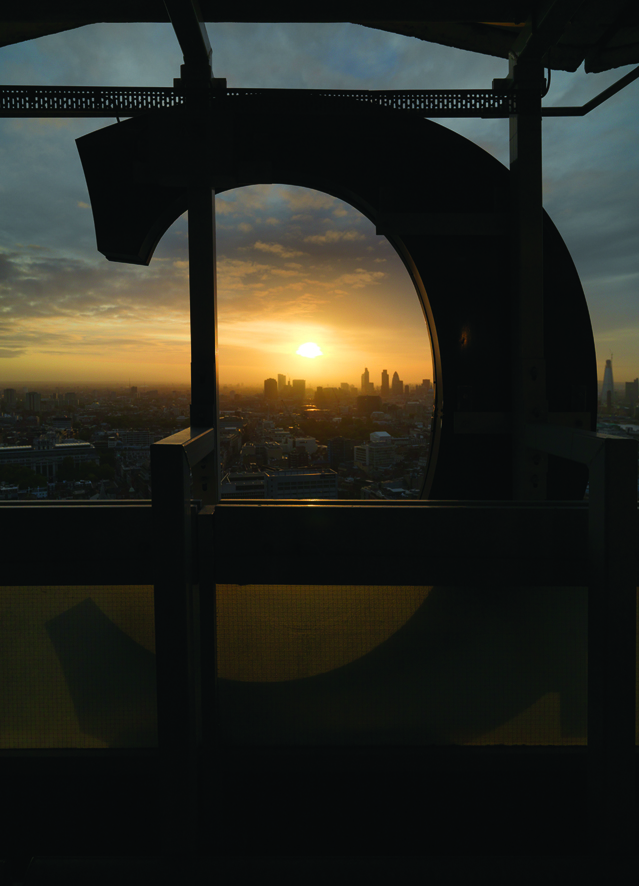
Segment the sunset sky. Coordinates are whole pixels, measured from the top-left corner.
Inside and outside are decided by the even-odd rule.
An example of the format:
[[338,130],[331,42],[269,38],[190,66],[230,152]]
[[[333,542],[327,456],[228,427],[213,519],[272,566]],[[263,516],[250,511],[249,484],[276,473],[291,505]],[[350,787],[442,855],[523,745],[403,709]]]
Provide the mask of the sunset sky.
[[[74,139],[116,121],[109,119],[0,119],[0,389],[14,384],[93,382],[135,384],[186,383],[189,379],[187,224],[184,216],[165,234],[148,269],[107,262],[97,251],[88,194]],[[412,283],[392,248],[356,210],[332,197],[312,190],[275,185],[232,190],[217,198],[220,373],[221,384],[256,384],[279,373],[321,384],[358,383],[366,365],[377,385],[383,368],[412,384],[432,375],[428,334]],[[587,117],[544,120],[544,204],[570,248],[585,289],[595,333],[599,378],[612,351],[617,383],[639,376],[639,82],[634,83]],[[507,62],[348,24],[220,24],[208,25],[215,74],[233,86],[382,89],[489,87],[493,78],[507,75]],[[182,56],[171,26],[157,24],[95,25],[0,50],[1,84],[170,86],[178,74]],[[554,73],[545,105],[583,104],[630,69],[595,75]],[[507,164],[508,121],[441,120]],[[324,355],[313,360],[295,354],[300,343],[316,341]]]

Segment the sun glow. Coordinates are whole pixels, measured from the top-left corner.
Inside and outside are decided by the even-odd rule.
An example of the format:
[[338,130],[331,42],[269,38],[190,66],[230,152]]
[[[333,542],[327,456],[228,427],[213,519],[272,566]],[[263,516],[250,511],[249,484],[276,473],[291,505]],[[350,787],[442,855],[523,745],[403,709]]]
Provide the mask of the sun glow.
[[297,349],[296,353],[301,356],[312,358],[323,355],[323,353],[316,343],[308,342],[303,344]]

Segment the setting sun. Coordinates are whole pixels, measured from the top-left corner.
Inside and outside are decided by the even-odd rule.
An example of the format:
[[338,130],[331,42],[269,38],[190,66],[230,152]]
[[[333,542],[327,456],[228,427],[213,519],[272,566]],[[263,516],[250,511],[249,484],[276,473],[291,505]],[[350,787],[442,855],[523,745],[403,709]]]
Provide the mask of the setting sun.
[[312,358],[323,355],[323,353],[316,343],[308,342],[303,344],[297,349],[296,353],[301,356]]

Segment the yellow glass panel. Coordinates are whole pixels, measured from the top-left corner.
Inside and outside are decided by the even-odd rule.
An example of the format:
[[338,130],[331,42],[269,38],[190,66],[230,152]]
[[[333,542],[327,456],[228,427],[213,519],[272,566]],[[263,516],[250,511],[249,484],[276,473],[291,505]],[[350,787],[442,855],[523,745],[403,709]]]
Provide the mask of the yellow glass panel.
[[230,680],[269,682],[298,679],[330,671],[365,655],[397,631],[414,613],[428,596],[431,586],[407,586],[390,588],[385,586],[261,585],[217,585],[218,676]]
[[148,586],[72,586],[48,587],[1,587],[0,593],[0,748],[95,748],[157,745],[153,588]]

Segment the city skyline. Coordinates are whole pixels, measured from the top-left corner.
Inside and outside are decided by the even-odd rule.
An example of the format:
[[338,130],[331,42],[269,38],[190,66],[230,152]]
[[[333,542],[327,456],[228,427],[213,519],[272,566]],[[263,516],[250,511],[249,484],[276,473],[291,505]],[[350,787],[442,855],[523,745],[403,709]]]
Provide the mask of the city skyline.
[[[124,383],[131,375],[152,385],[188,383],[189,365],[187,218],[181,217],[164,236],[148,269],[107,262],[97,251],[89,199],[74,139],[116,121],[115,119],[5,119],[0,121],[2,216],[0,223],[0,385],[57,381],[64,385]],[[392,247],[355,208],[327,194],[280,184],[227,191],[216,198],[219,301],[220,383],[258,384],[275,362],[291,377],[304,376],[310,384],[338,384],[347,377],[357,378],[372,352],[387,366],[394,364],[403,380],[433,378],[428,333],[412,282]],[[638,123],[634,107],[638,86],[633,84],[584,118],[544,118],[544,203],[572,254],[584,286],[598,350],[597,372],[600,383],[610,351],[615,352],[615,375],[621,382],[638,376],[638,253],[634,231],[639,229],[635,143]],[[493,78],[506,75],[505,61],[348,24],[266,24],[218,23],[209,27],[216,73],[234,86],[392,89],[489,87]],[[123,26],[98,24],[4,48],[0,58],[0,76],[5,84],[58,85],[170,85],[180,69],[180,50],[170,25],[137,23]],[[545,105],[581,105],[622,75],[625,69],[597,75],[554,73]],[[508,164],[508,121],[475,119],[442,121]],[[312,361],[294,352],[306,341],[316,341],[324,355]],[[275,43],[280,47],[276,59],[263,48]]]

